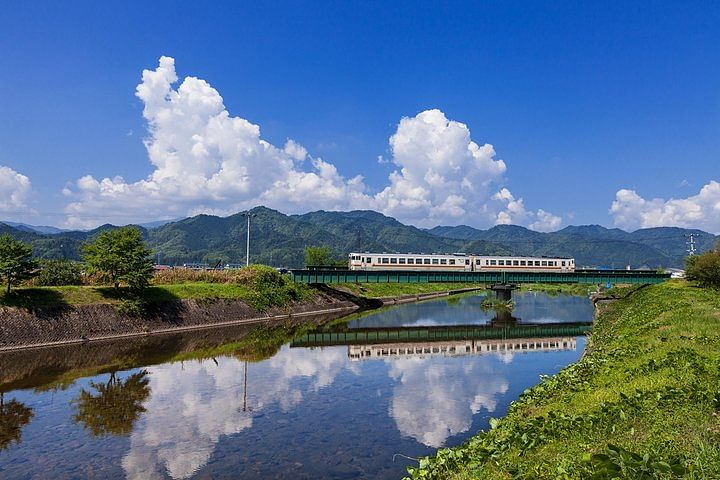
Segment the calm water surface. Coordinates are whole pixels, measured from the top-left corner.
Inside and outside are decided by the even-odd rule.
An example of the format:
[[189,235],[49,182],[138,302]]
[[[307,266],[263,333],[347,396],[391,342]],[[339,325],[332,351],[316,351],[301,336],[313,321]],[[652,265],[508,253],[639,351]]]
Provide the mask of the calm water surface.
[[[126,478],[130,479],[251,478],[401,478],[409,462],[394,453],[414,457],[430,454],[438,447],[457,445],[488,425],[490,417],[500,417],[524,389],[537,383],[541,374],[552,374],[580,357],[586,341],[582,335],[542,336],[550,324],[591,323],[594,311],[588,300],[582,297],[517,294],[513,319],[501,318],[479,307],[483,296],[475,295],[404,305],[377,311],[325,329],[335,332],[404,332],[411,327],[425,337],[411,341],[355,342],[351,345],[312,344],[307,326],[298,325],[279,330],[241,328],[223,332],[224,338],[215,338],[209,333],[44,351],[0,356],[2,407],[0,422],[0,478]],[[426,336],[457,332],[460,326],[486,327],[499,338],[487,340],[457,339],[430,342]],[[513,338],[513,329],[538,324],[536,338]]]

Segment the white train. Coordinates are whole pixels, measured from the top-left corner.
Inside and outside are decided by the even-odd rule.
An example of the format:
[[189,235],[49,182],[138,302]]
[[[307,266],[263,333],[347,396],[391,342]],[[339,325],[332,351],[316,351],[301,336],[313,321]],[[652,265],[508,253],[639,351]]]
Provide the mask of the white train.
[[526,271],[549,272],[575,272],[575,266],[574,258],[552,257],[492,256],[470,255],[464,253],[444,254],[411,254],[365,253],[349,253],[348,258],[348,269],[356,270],[380,271],[384,270],[405,271]]

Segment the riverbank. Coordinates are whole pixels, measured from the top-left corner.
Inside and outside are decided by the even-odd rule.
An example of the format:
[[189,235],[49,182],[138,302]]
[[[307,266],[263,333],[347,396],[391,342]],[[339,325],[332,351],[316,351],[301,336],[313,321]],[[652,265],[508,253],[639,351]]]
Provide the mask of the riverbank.
[[720,292],[692,287],[684,282],[674,281],[637,290],[627,297],[613,302],[602,302],[586,352],[582,359],[527,391],[513,404],[504,418],[490,421],[491,428],[459,447],[439,450],[436,456],[421,460],[419,468],[410,470],[412,478],[495,479],[564,478],[682,478],[720,478]]
[[336,314],[342,316],[357,310],[411,302],[477,290],[464,284],[377,284],[366,287],[358,285],[334,287],[294,284],[280,275],[268,282],[244,284],[201,282],[155,285],[145,290],[140,297],[133,297],[127,290],[101,286],[76,286],[17,288],[11,294],[0,296],[0,351],[106,340],[243,324],[271,323],[279,324],[291,317]]

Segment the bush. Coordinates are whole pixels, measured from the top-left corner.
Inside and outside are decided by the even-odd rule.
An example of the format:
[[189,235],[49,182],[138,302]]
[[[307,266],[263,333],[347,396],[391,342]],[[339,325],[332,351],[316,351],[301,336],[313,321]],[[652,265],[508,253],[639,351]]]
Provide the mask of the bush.
[[80,285],[83,283],[82,270],[81,265],[76,262],[68,260],[42,260],[40,263],[40,270],[36,277],[30,282],[35,286],[51,286]]
[[716,288],[720,288],[720,252],[717,248],[713,251],[699,255],[691,256],[686,259],[686,279],[696,281],[703,287]]

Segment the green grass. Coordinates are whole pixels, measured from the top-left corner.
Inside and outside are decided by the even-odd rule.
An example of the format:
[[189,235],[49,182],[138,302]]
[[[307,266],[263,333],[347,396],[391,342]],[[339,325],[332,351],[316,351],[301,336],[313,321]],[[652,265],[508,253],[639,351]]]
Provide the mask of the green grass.
[[539,291],[551,295],[565,294],[574,295],[587,295],[591,292],[596,290],[596,286],[587,284],[562,284],[534,283],[520,284],[520,291]]
[[460,447],[439,450],[435,457],[422,459],[419,468],[410,472],[414,478],[552,479],[673,478],[713,479],[720,477],[720,292],[693,287],[684,282],[674,281],[637,290],[628,297],[604,307],[596,322],[585,357],[527,391],[513,404],[504,419],[491,421],[491,430],[481,433]]
[[[242,300],[258,310],[265,310],[272,307],[282,307],[293,301],[299,301],[309,298],[313,293],[312,287],[301,284],[288,283],[273,285],[249,285],[199,282],[152,286],[143,291],[140,299],[150,303],[181,299],[209,300]],[[62,286],[60,287],[21,287],[13,289],[9,295],[3,294],[0,298],[0,306],[31,308],[86,305],[91,304],[109,304],[120,305],[126,299],[132,297],[131,292],[123,287],[118,291],[111,287],[83,286]]]
[[443,292],[481,286],[483,285],[464,283],[365,283],[361,284],[355,283],[345,283],[336,285],[351,291],[357,295],[369,298],[374,298],[391,297],[405,295],[414,295],[426,293]]

